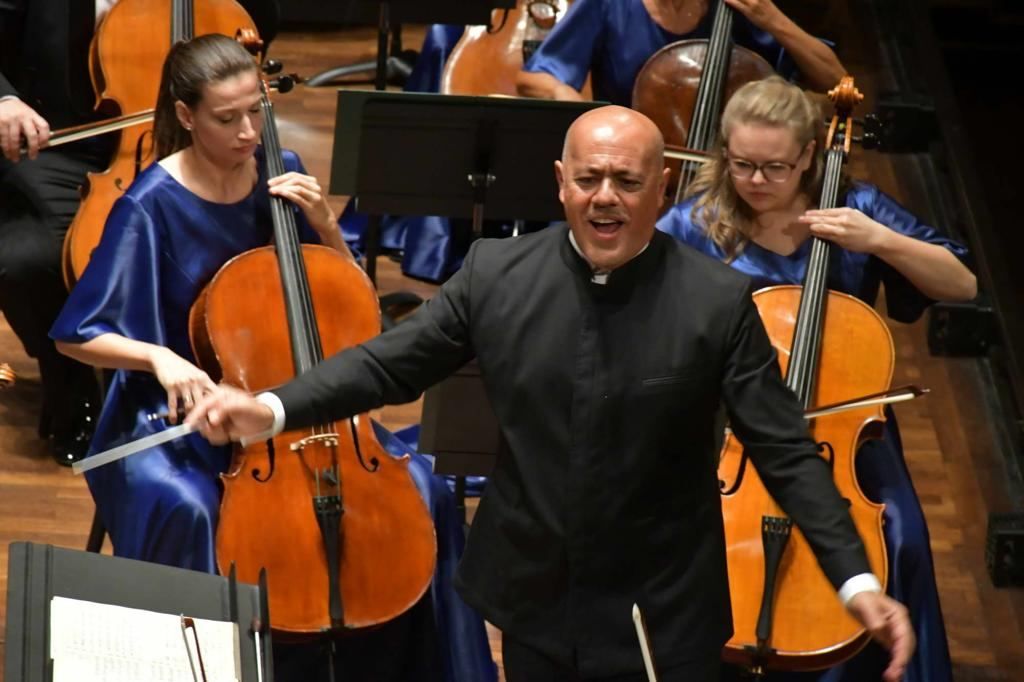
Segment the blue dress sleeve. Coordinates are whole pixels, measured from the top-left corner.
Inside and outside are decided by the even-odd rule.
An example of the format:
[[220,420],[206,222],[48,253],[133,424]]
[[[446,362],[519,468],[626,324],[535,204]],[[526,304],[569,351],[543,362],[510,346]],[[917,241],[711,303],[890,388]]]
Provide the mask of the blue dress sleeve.
[[576,0],[569,8],[565,16],[556,24],[524,67],[525,72],[548,73],[560,81],[578,90],[582,89],[595,58],[606,38],[605,31],[606,26],[604,0]]
[[59,341],[82,343],[106,333],[115,333],[136,340],[167,346],[167,337],[163,316],[160,311],[161,291],[160,267],[162,250],[160,232],[155,221],[132,195],[126,194],[116,201],[107,220],[101,240],[83,274],[51,329],[50,336]]
[[[848,194],[847,205],[859,210],[872,219],[903,235],[928,243],[938,245],[947,249],[963,262],[967,262],[969,254],[965,246],[942,234],[935,228],[923,223],[891,197],[872,185],[859,184]],[[877,258],[872,258],[872,263],[877,269],[878,277],[884,286],[888,316],[895,320],[908,323],[917,320],[934,301],[920,291],[908,280],[894,268]]]

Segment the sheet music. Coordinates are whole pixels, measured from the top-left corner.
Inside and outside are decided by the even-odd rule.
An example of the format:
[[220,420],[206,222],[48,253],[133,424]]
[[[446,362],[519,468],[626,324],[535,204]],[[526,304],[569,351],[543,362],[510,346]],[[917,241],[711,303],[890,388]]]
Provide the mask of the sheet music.
[[[51,603],[50,638],[50,655],[53,660],[53,682],[194,682],[179,616],[53,596]],[[208,682],[239,682],[240,661],[237,623],[194,619]]]

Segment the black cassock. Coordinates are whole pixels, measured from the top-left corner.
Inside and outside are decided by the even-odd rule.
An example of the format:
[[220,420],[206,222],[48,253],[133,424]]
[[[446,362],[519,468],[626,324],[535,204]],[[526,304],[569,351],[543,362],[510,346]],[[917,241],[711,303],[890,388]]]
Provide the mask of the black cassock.
[[384,335],[333,358],[279,390],[290,428],[335,419],[385,404],[408,402],[475,356],[509,448],[501,455],[474,521],[456,582],[463,597],[500,629],[568,664],[575,658],[584,676],[641,672],[642,663],[630,615],[634,601],[646,614],[659,667],[714,655],[732,633],[715,445],[715,410],[724,401],[732,426],[774,496],[814,545],[826,574],[836,587],[855,574],[870,572],[863,548],[823,459],[808,436],[800,405],[781,379],[775,356],[751,299],[749,279],[658,231],[645,251],[609,276],[606,284],[593,283],[589,266],[573,249],[564,226],[508,240],[479,240],[461,268],[417,314]]

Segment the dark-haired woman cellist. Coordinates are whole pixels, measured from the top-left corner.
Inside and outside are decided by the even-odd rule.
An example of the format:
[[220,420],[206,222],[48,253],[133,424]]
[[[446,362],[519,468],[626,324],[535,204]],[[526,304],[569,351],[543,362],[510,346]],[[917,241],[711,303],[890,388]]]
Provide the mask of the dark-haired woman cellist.
[[[658,228],[753,277],[758,287],[803,283],[813,235],[833,242],[828,287],[874,304],[883,285],[888,317],[903,323],[914,322],[936,300],[969,300],[977,294],[976,278],[965,265],[966,248],[924,224],[872,184],[849,181],[836,209],[817,210],[823,166],[820,113],[803,91],[777,77],[742,86],[725,106],[721,122],[721,144],[713,150],[714,159],[700,171],[685,201],[671,209],[658,223]],[[951,680],[949,655],[932,564],[927,525],[904,460],[899,431],[892,410],[888,410],[883,439],[866,441],[856,460],[858,483],[869,498],[886,503],[884,528],[889,560],[889,594],[909,607],[919,647],[907,670],[905,679],[912,682],[941,682]],[[879,679],[886,657],[872,645],[848,663],[827,673],[825,679],[855,681]]]
[[[245,251],[268,244],[272,233],[269,194],[294,203],[300,236],[303,242],[324,244],[348,254],[317,179],[306,174],[296,154],[284,153],[285,175],[267,180],[259,142],[262,125],[260,77],[254,59],[234,40],[210,34],[175,46],[165,62],[155,124],[159,161],[142,173],[112,210],[99,247],[51,331],[61,351],[92,365],[116,369],[91,448],[92,453],[166,426],[147,417],[181,403],[187,411],[214,384],[196,365],[188,337],[188,311],[202,288],[228,259]],[[220,497],[218,476],[228,467],[230,452],[193,435],[90,472],[87,480],[117,555],[210,572],[216,571],[214,543]],[[402,645],[424,639],[412,626],[430,623],[428,603],[426,620],[416,614],[382,632],[354,638],[340,648],[346,679],[440,679],[439,653],[417,644],[423,656],[415,656]],[[429,464],[416,460],[422,490],[434,506],[448,489],[428,476]],[[471,615],[454,604],[434,604],[437,610],[452,608],[451,619],[472,626]],[[384,443],[400,453],[408,449],[386,432],[382,433]],[[318,679],[319,672],[305,669],[288,676],[293,679]],[[456,647],[467,645],[464,636],[444,643]],[[440,537],[441,552],[456,537]],[[486,668],[490,657],[470,653]],[[436,592],[446,598],[442,575]],[[374,648],[393,652],[385,656],[373,656]],[[477,619],[472,633],[485,637]]]

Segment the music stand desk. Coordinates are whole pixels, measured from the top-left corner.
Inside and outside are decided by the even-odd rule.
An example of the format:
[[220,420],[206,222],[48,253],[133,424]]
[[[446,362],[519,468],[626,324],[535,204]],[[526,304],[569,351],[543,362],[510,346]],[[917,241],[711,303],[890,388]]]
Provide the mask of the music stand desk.
[[[442,216],[474,219],[473,231],[479,236],[484,215],[490,219],[548,221],[564,218],[554,174],[554,161],[560,158],[567,129],[580,114],[604,104],[599,102],[566,102],[524,98],[492,97],[339,90],[330,184],[330,194],[354,196],[355,209],[370,215]],[[367,272],[374,281],[375,261],[379,245],[379,224],[372,224],[367,231]]]
[[[252,618],[261,614],[259,587],[235,582],[235,619],[231,613],[233,605],[229,578],[139,561],[34,543],[16,542],[9,545],[5,680],[21,682],[49,682],[52,678],[52,661],[50,657],[50,600],[58,596],[211,620],[238,622],[242,680],[257,680],[255,644],[251,632]],[[273,682],[269,634],[263,638],[264,681]],[[268,623],[264,614],[260,621]]]

